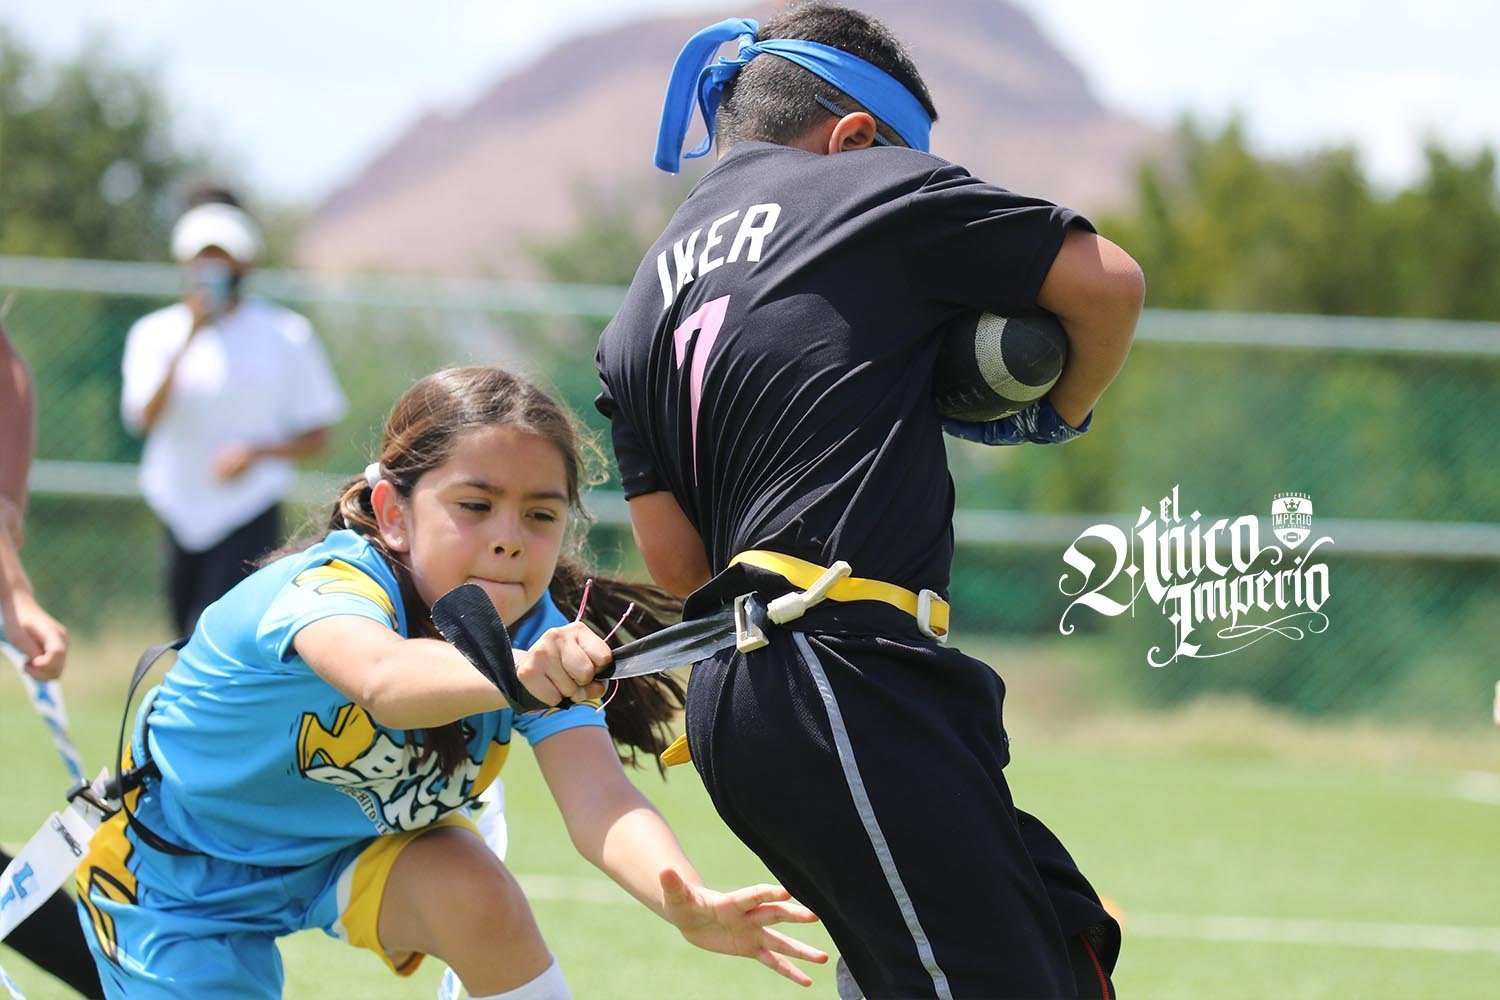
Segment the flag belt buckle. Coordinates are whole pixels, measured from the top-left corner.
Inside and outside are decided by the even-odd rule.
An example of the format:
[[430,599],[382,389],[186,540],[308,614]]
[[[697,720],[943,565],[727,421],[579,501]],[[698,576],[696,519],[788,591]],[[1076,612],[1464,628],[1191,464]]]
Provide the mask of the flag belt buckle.
[[[828,599],[841,602],[872,601],[887,604],[912,616],[921,634],[940,643],[947,643],[949,634],[950,604],[930,588],[916,592],[882,581],[853,577],[849,563],[841,560],[826,568],[798,558],[764,550],[749,550],[735,556],[729,563],[750,565],[778,574],[799,590],[776,598],[766,606],[767,616],[774,624],[785,624],[800,618],[812,607]],[[763,633],[757,635],[749,616],[742,611],[749,594],[735,600],[737,647],[744,651],[749,649],[739,644],[741,621],[753,628],[743,636],[746,642],[760,642],[748,648],[753,649],[765,645]]]

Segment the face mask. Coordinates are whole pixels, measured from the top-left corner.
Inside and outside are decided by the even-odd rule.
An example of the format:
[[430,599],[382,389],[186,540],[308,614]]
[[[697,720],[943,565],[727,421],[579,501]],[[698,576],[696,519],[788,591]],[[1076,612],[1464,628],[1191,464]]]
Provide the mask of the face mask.
[[187,267],[187,283],[189,292],[200,291],[204,293],[210,312],[217,313],[223,311],[238,292],[241,276],[224,261],[210,259],[194,261]]

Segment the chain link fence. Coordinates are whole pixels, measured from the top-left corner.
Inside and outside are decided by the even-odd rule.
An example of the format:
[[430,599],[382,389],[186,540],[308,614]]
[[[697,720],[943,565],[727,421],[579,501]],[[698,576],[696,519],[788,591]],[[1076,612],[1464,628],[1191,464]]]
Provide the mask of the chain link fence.
[[[1495,620],[1500,616],[1500,455],[1492,426],[1500,367],[1500,325],[1311,317],[1147,312],[1130,364],[1101,406],[1092,433],[1064,448],[987,449],[954,440],[949,446],[959,505],[953,592],[957,637],[1041,640],[1084,664],[1096,695],[1135,704],[1162,705],[1212,691],[1241,691],[1304,712],[1485,721],[1497,676]],[[119,420],[120,360],[131,322],[178,297],[180,277],[171,266],[0,257],[0,302],[9,302],[6,324],[34,373],[41,408],[25,560],[42,601],[77,632],[166,631],[162,532],[138,496],[134,465],[141,449]],[[330,447],[302,476],[292,520],[321,515],[339,482],[368,463],[389,404],[417,377],[447,364],[501,362],[555,390],[607,441],[592,405],[594,342],[622,296],[615,288],[370,277],[343,278],[265,271],[253,276],[251,289],[309,315],[333,362],[351,406]],[[1309,559],[1327,566],[1326,629],[1271,634],[1229,655],[1148,666],[1148,650],[1173,648],[1173,622],[1143,593],[1128,612],[1112,617],[1074,608],[1066,638],[1058,628],[1082,577],[1062,555],[1089,526],[1110,521],[1127,534],[1175,488],[1184,518],[1259,517],[1262,545],[1271,545],[1271,502],[1277,492],[1305,493],[1314,510],[1311,534],[1333,539]],[[589,498],[598,520],[587,540],[597,563],[639,572],[622,501],[607,485]],[[1107,572],[1111,554],[1095,542],[1078,543]],[[1222,621],[1199,626],[1206,652],[1217,644]],[[1129,576],[1109,590],[1128,602]],[[1256,611],[1245,618],[1263,623],[1277,616]]]

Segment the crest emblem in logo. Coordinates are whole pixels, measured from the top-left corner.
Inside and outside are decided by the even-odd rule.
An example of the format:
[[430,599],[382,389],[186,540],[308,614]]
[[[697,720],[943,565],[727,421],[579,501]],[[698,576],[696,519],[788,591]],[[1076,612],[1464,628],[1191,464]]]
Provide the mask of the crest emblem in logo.
[[1287,492],[1274,494],[1271,512],[1271,526],[1276,537],[1290,548],[1295,548],[1311,534],[1313,506],[1307,493]]

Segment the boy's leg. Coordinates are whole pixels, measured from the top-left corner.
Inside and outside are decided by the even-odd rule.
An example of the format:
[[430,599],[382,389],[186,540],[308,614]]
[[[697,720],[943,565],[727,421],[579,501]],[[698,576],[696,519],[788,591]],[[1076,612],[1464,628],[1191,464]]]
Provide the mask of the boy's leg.
[[[37,966],[71,987],[84,997],[99,998],[104,995],[79,919],[77,909],[66,893],[59,891],[8,935],[4,942]],[[13,858],[0,850],[0,870],[4,869]]]
[[999,715],[1003,686],[988,667],[953,650],[866,637],[809,635],[776,630],[767,650],[716,658],[696,667],[689,695],[688,731],[695,762],[722,817],[797,897],[821,915],[865,997],[1073,997],[1075,988],[1064,941],[1046,889],[1028,853],[1001,769],[1009,759]]
[[361,850],[353,851],[332,875],[329,886],[309,911],[308,926],[319,926],[356,946],[375,951],[398,976],[413,974],[427,953],[449,964],[472,996],[503,995],[534,983],[536,1000],[559,1000],[567,994],[520,886],[466,818],[451,815],[428,829],[376,838]]
[[1098,896],[1060,841],[1039,819],[1021,810],[1016,810],[1022,838],[1048,892],[1069,947],[1069,956],[1082,997],[1113,997],[1109,977],[1115,967],[1121,947],[1121,927],[1104,907]]
[[1068,939],[1068,954],[1073,970],[1080,1000],[1117,1000],[1109,973],[1089,933],[1077,933]]

